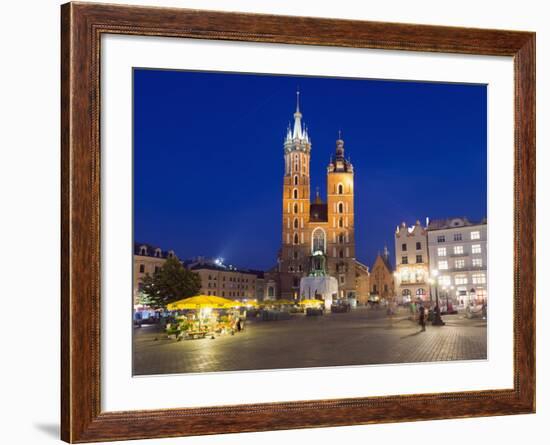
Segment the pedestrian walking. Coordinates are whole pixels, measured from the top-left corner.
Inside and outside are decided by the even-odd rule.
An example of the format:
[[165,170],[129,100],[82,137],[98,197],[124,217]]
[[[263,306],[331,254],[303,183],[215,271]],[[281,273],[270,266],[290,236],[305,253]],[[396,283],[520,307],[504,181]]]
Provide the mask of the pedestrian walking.
[[419,323],[421,327],[421,331],[426,331],[425,308],[424,310],[424,308],[421,304],[419,307]]

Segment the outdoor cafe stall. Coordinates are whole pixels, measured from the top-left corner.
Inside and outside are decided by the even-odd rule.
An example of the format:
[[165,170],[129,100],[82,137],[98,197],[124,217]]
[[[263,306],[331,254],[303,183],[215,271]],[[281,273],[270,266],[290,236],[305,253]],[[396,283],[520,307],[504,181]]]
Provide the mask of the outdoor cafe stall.
[[173,322],[167,324],[167,334],[178,340],[185,339],[208,338],[215,338],[219,335],[232,334],[241,330],[244,326],[244,320],[246,316],[246,309],[251,303],[245,305],[241,302],[231,300],[215,296],[200,295],[180,300],[167,305],[167,310],[173,313]]

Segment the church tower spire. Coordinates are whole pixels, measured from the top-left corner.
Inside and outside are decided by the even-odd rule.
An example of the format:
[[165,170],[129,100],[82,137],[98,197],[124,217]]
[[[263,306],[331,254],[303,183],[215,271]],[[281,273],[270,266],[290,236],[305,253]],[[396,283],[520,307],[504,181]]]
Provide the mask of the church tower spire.
[[299,88],[296,92],[296,110],[294,114],[294,122],[293,133],[292,137],[295,141],[296,139],[301,140],[304,136],[304,130],[302,126],[301,117],[302,119],[302,114],[300,111],[300,93]]
[[310,215],[310,159],[311,143],[306,126],[302,120],[300,97],[300,91],[296,90],[296,107],[293,115],[294,121],[292,128],[289,124],[284,142],[284,152],[285,168],[283,180],[283,197],[282,246],[279,265],[281,272],[284,272],[281,285],[284,290],[284,298],[298,298],[300,290],[299,286],[300,278],[306,274],[308,267],[307,259],[309,255],[308,243],[310,239],[309,225]]

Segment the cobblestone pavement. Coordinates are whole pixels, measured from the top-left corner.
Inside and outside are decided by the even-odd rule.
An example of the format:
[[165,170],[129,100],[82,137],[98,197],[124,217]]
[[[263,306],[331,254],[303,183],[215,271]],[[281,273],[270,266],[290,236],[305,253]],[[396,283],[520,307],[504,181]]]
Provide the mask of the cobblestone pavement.
[[390,324],[384,310],[360,308],[349,313],[332,314],[316,317],[307,317],[302,314],[293,315],[292,320],[276,321],[247,321],[246,328],[243,332],[211,339],[186,340],[178,342],[169,339],[154,326],[146,326],[134,329],[134,375],[292,368],[356,365],[487,359],[487,337],[486,322],[478,319],[466,319],[461,314],[444,316],[445,326],[437,327],[428,324],[426,332],[421,332],[418,325],[407,318],[405,312],[399,313]]

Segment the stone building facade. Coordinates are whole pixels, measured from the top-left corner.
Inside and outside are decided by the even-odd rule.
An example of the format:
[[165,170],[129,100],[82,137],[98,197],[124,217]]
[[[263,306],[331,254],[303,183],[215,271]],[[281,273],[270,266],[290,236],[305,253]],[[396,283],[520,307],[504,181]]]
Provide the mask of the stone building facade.
[[254,272],[225,267],[210,263],[199,263],[190,266],[189,269],[199,274],[201,281],[201,290],[199,294],[217,296],[232,299],[258,299],[258,287],[263,288],[258,281],[258,275]]
[[177,258],[175,252],[172,250],[165,251],[159,247],[148,244],[140,243],[134,243],[133,262],[133,292],[134,302],[136,305],[140,290],[143,277],[147,274],[151,275],[165,263],[166,259],[172,257]]
[[416,221],[415,225],[408,227],[404,221],[395,231],[395,245],[396,267],[395,281],[397,292],[397,303],[404,303],[421,300],[424,301],[429,301],[430,297],[429,292],[429,263],[427,243],[427,229],[421,225],[420,221]]
[[427,228],[427,237],[431,270],[437,270],[438,289],[440,298],[450,298],[453,304],[464,305],[470,302],[477,303],[487,301],[487,221],[472,222],[464,217],[450,218],[430,221]]

